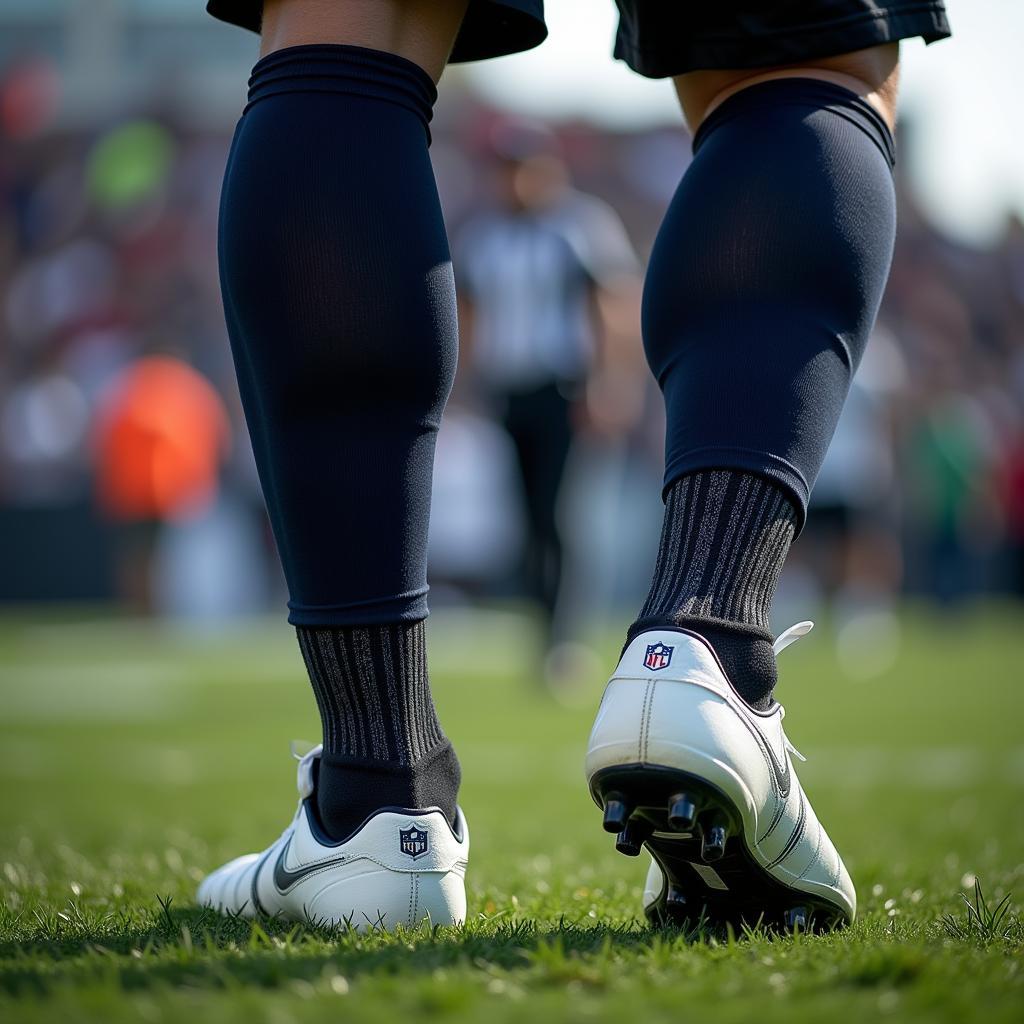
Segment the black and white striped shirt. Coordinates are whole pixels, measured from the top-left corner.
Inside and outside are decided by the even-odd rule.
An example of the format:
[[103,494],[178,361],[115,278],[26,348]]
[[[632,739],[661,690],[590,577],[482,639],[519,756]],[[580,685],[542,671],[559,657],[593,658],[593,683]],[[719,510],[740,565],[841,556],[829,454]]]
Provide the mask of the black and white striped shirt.
[[593,351],[592,290],[617,276],[636,272],[638,262],[620,219],[609,206],[597,198],[573,191],[548,210],[522,212],[492,211],[472,219],[459,236],[455,251],[457,280],[462,293],[474,306],[472,349],[473,366],[487,384],[500,389],[520,389],[555,380],[576,380],[585,376]]

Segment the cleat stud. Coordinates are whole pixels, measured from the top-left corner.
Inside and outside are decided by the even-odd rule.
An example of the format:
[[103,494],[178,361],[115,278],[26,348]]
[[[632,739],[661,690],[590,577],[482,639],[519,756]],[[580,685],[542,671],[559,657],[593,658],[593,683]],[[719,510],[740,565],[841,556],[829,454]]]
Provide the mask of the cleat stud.
[[620,833],[625,829],[630,817],[630,809],[621,794],[613,793],[606,798],[604,805],[604,811],[603,828],[610,833]]
[[615,847],[618,852],[627,856],[635,857],[640,855],[641,850],[641,845],[635,842],[630,836],[627,830],[625,830],[616,837]]
[[627,823],[626,827],[617,835],[615,846],[617,851],[627,856],[639,856],[643,843],[651,834],[652,828],[642,819],[633,819]]
[[712,826],[705,831],[702,838],[701,857],[707,863],[716,861],[724,855],[727,836],[727,828],[721,824]]
[[799,906],[786,911],[784,918],[785,925],[788,930],[794,932],[807,932],[809,927],[809,917],[807,908]]
[[690,831],[695,824],[697,813],[697,808],[693,799],[688,794],[682,793],[671,797],[668,803],[668,826],[675,831]]
[[687,900],[683,892],[674,886],[669,885],[666,891],[665,900],[666,909],[678,912],[686,908]]

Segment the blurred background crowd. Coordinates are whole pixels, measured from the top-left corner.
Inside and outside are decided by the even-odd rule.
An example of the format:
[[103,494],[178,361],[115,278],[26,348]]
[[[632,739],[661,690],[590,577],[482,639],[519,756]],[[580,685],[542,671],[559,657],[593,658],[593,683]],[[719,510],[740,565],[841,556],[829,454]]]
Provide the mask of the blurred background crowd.
[[[237,397],[219,297],[216,257],[217,208],[222,169],[255,47],[253,38],[205,18],[199,2],[6,0],[0,13],[0,602],[115,602],[137,613],[167,615],[207,623],[283,608],[282,586]],[[541,611],[552,657],[598,622],[628,617],[644,594],[660,527],[661,400],[644,362],[639,339],[639,284],[658,223],[689,158],[689,139],[679,123],[610,126],[583,117],[525,118],[477,87],[480,72],[447,74],[433,127],[432,152],[462,294],[463,364],[438,446],[431,544],[433,605],[526,600]],[[874,337],[815,493],[813,515],[791,558],[780,597],[780,615],[805,614],[829,601],[849,651],[895,644],[894,602],[907,593],[952,610],[981,595],[1024,595],[1024,223],[1009,205],[989,238],[964,240],[937,227],[919,204],[912,112],[900,126],[900,225],[892,276]]]

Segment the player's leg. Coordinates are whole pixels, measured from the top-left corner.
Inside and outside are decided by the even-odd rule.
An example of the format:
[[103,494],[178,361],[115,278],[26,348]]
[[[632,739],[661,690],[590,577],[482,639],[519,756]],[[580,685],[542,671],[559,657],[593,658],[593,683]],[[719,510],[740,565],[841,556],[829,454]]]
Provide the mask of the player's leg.
[[[856,898],[848,875],[805,798],[789,763],[773,689],[777,671],[769,617],[772,596],[790,544],[803,523],[808,498],[870,331],[888,272],[895,227],[891,137],[881,113],[845,86],[811,77],[787,77],[749,85],[714,106],[697,128],[694,158],[667,212],[647,270],[643,315],[645,351],[665,395],[667,429],[665,515],[657,565],[647,601],[629,632],[625,659],[654,669],[643,760],[670,771],[669,792],[661,792],[660,774],[634,785],[614,776],[602,782],[662,808],[652,827],[671,821],[693,840],[651,840],[657,861],[646,900],[656,914],[700,913],[686,901],[703,900],[714,916],[791,923],[814,916],[821,925],[852,918]],[[708,893],[689,890],[699,864]]]
[[888,126],[895,117],[898,44],[888,45],[772,71],[731,70],[690,72],[674,79],[684,108],[695,129],[695,157],[665,216],[645,283],[644,338],[649,361],[665,393],[668,423],[665,518],[660,556],[650,592],[632,633],[667,622],[701,628],[747,701],[762,710],[769,706],[776,676],[769,619],[770,602],[788,549],[806,514],[806,503],[872,326],[888,273],[895,228],[895,200],[891,171],[894,149]]
[[[830,841],[814,816],[792,769],[773,692],[777,671],[769,615],[773,592],[870,331],[888,272],[895,226],[891,136],[879,111],[844,86],[810,77],[788,77],[749,85],[717,104],[696,129],[694,160],[676,192],[653,250],[645,284],[643,327],[645,351],[666,399],[665,519],[654,578],[591,739],[591,780],[606,811],[608,828],[623,828],[618,847],[631,853],[650,831],[679,837],[648,839],[655,859],[644,899],[655,916],[709,916],[787,924],[851,920],[855,910],[855,890]],[[632,711],[639,716],[637,755],[614,748],[629,736],[611,722],[627,720]],[[639,669],[649,680],[646,706],[621,682]]]
[[572,443],[572,411],[570,403],[557,385],[549,384],[538,397],[534,418],[535,444],[535,459],[532,475],[533,484],[532,509],[542,553],[542,603],[547,619],[546,643],[549,647],[567,639],[560,631],[562,627],[557,615],[565,562],[564,549],[559,523],[559,501]]
[[554,634],[555,619],[563,562],[563,550],[558,524],[557,504],[572,439],[569,403],[553,383],[531,392],[509,396],[505,425],[514,443],[522,480],[529,537],[526,555],[526,572],[529,595],[538,605],[544,617],[544,644],[545,652],[557,638]]
[[[460,767],[433,709],[425,658],[426,546],[435,435],[457,363],[457,328],[451,263],[427,147],[435,86],[465,9],[466,0],[267,0],[264,11],[264,55],[255,67],[226,170],[220,221],[220,263],[225,309],[243,404],[290,595],[290,609],[323,723],[323,753],[302,763],[299,782],[310,813],[274,864],[242,863],[204,885],[203,900],[232,908],[238,899],[291,913],[305,899],[313,916],[335,917],[348,899],[361,914],[389,908],[388,925],[426,913],[441,921],[465,912],[447,889],[410,893],[410,874],[402,874],[398,896],[387,877],[339,881],[333,896],[327,878],[301,868],[303,841],[314,860],[357,833],[384,868],[435,870],[458,872],[466,851],[456,806]],[[388,808],[425,809],[418,817],[378,812]]]
[[[688,40],[680,7],[618,1],[636,33],[624,55],[644,74],[672,76],[695,133],[694,157],[671,203],[651,255],[643,304],[643,345],[666,400],[665,519],[654,579],[595,724],[587,762],[592,788],[624,852],[635,852],[646,838],[657,862],[645,901],[650,912],[683,916],[706,908],[712,916],[783,919],[799,899],[826,922],[853,917],[854,887],[794,776],[773,691],[777,671],[768,617],[772,595],[790,543],[802,525],[808,499],[875,317],[888,272],[895,227],[892,138],[897,62],[894,40],[907,35],[945,35],[939,22],[917,23],[904,2],[876,6],[844,0],[853,13],[811,0],[782,8],[750,4],[741,20],[735,8],[693,14],[697,35]],[[788,37],[775,19],[797,18]]]

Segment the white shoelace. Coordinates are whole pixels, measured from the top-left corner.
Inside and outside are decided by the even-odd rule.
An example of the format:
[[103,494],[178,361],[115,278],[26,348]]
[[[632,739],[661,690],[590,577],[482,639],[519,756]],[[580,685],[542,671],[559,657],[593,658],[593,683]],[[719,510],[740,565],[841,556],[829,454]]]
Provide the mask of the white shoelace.
[[298,762],[297,769],[297,785],[300,801],[311,795],[313,791],[312,765],[314,761],[322,752],[322,743],[307,749],[310,745],[304,741],[292,740],[290,744],[291,755]]
[[[805,620],[788,627],[773,643],[773,653],[777,656],[788,647],[809,633],[813,629],[814,623],[809,620]],[[806,762],[807,758],[794,746],[784,734],[783,737],[787,751],[802,762]],[[785,718],[785,708],[782,708],[781,715]]]
[[814,628],[814,623],[809,620],[804,620],[791,626],[785,630],[776,639],[773,644],[773,653],[777,656],[785,649],[810,632]]

